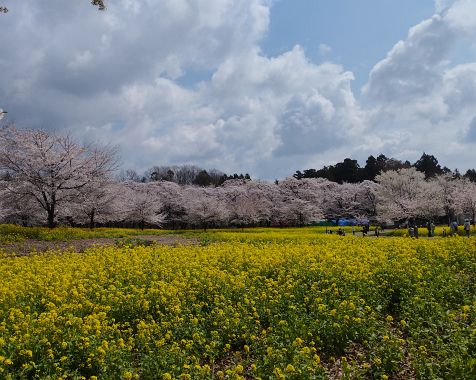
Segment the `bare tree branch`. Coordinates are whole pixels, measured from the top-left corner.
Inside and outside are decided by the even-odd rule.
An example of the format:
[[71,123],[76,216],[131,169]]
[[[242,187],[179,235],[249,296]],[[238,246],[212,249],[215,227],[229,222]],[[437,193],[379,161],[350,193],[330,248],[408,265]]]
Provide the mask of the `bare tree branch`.
[[[98,8],[98,10],[102,11],[106,10],[106,8],[104,0],[92,0],[90,1],[92,5]],[[0,6],[0,13],[5,13],[9,12],[9,10],[8,8],[4,6]]]

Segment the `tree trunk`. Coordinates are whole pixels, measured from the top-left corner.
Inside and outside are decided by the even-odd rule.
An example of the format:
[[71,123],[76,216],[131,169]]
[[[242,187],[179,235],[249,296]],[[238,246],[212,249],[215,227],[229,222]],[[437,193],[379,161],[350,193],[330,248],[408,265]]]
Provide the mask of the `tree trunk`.
[[449,207],[445,207],[445,214],[447,215],[445,215],[447,219],[447,225],[450,226],[452,220],[451,219],[451,211]]
[[50,206],[52,207],[48,210],[48,227],[51,229],[55,227],[55,211],[54,206]]
[[90,214],[89,228],[92,229],[94,229],[95,225],[95,210],[93,209]]
[[[51,229],[55,227],[55,213],[56,199],[56,195],[54,194],[52,194],[51,198],[51,202],[49,203],[49,207],[47,208],[48,216],[48,227]],[[43,195],[45,202],[48,206],[48,204],[46,201],[47,198],[44,192]]]

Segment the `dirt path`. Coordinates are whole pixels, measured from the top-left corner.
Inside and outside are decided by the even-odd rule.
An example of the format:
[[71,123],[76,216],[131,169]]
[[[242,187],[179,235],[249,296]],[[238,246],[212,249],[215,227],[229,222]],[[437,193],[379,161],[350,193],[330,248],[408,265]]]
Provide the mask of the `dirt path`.
[[88,248],[95,246],[117,246],[126,245],[131,242],[136,245],[151,245],[155,244],[172,246],[183,245],[187,246],[200,244],[199,239],[187,238],[177,235],[139,235],[137,236],[131,236],[123,238],[102,238],[82,239],[66,241],[46,241],[29,239],[9,244],[0,244],[0,250],[8,254],[14,254],[20,256],[28,255],[33,252],[45,252],[51,250],[70,250],[78,252],[82,252]]

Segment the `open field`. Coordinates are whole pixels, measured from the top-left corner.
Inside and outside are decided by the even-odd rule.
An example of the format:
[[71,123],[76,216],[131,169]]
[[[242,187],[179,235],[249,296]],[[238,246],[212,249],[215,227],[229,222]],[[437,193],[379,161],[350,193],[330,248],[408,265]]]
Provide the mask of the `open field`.
[[73,239],[67,230],[36,230],[35,237],[18,228],[16,241],[47,238],[55,241],[100,238],[125,239],[119,244],[91,247],[80,253],[62,249],[26,256],[4,255],[0,260],[0,378],[11,379],[36,378],[91,379],[333,379],[337,378],[388,379],[432,378],[473,379],[476,375],[476,240],[458,237],[445,239],[414,239],[393,237],[378,239],[322,234],[319,228],[289,229],[254,229],[180,233],[182,239],[196,239],[200,244],[170,246],[158,244],[146,246],[130,235],[164,236],[173,234],[167,231],[99,230],[75,230]]

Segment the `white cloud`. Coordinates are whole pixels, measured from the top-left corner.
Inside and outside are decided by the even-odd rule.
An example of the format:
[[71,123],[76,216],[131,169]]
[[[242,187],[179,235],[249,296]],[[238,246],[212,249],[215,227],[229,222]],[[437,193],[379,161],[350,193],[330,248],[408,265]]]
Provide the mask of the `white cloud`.
[[[258,168],[265,160],[274,161],[276,154],[289,157],[304,153],[308,155],[322,152],[343,143],[362,128],[362,115],[349,87],[353,76],[337,65],[329,64],[317,66],[309,62],[299,46],[278,57],[268,58],[261,55],[257,49],[229,58],[218,67],[210,82],[205,82],[195,89],[185,89],[168,79],[160,78],[153,84],[137,84],[125,87],[122,93],[122,104],[126,104],[134,129],[126,128],[122,130],[121,145],[133,140],[145,141],[140,153],[152,162],[154,156],[160,156],[164,162],[197,162],[231,171],[250,169],[262,175],[267,175]],[[292,124],[292,112],[298,113],[307,124]],[[300,141],[309,145],[304,149],[299,145]],[[106,135],[110,133],[109,129],[103,129]]]
[[[0,58],[0,96],[12,119],[27,127],[66,128],[85,139],[116,143],[121,146],[124,166],[144,169],[153,165],[189,163],[231,171],[247,171],[256,176],[276,177],[290,174],[297,169],[325,164],[349,156],[383,153],[397,156],[425,150],[437,155],[440,159],[456,157],[471,135],[476,101],[476,62],[452,63],[450,53],[461,38],[469,39],[476,33],[475,2],[463,0],[435,4],[437,9],[446,10],[413,27],[405,40],[398,42],[381,62],[376,64],[364,89],[363,102],[355,98],[351,88],[353,74],[340,65],[329,63],[318,65],[311,62],[299,46],[274,58],[263,54],[260,45],[267,32],[270,14],[270,0],[155,0],[110,2],[108,12],[97,12],[85,2],[25,1],[1,21],[10,32],[5,48],[9,56]],[[202,73],[192,82],[188,82],[187,74]],[[323,44],[318,50],[328,55],[330,48]]]
[[322,43],[321,43],[318,48],[318,55],[321,57],[325,57],[331,53],[332,52],[332,48],[326,44]]
[[[470,166],[470,151],[465,147],[467,132],[467,127],[474,116],[474,106],[476,99],[476,62],[460,63],[452,62],[452,51],[463,41],[471,42],[476,34],[476,3],[472,1],[460,0],[449,2],[439,2],[436,8],[445,11],[411,28],[406,39],[397,43],[382,61],[378,62],[371,71],[368,83],[363,89],[364,99],[372,106],[370,130],[379,132],[383,140],[392,140],[395,152],[413,151],[417,152],[430,151],[450,166],[465,165]],[[398,135],[408,137],[400,140]]]
[[77,52],[74,56],[74,58],[68,63],[68,67],[74,70],[75,69],[80,69],[85,66],[86,66],[91,63],[93,58],[92,54],[89,50],[85,50],[83,51]]
[[366,96],[379,102],[394,103],[408,102],[410,100],[431,94],[440,84],[442,68],[450,50],[457,38],[456,32],[452,30],[445,18],[439,15],[435,15],[430,19],[426,20],[410,29],[407,39],[396,44],[382,61],[378,62],[371,71],[368,84],[364,87],[363,91]]
[[452,5],[455,1],[456,0],[435,0],[435,10],[438,14],[439,13],[443,11]]

